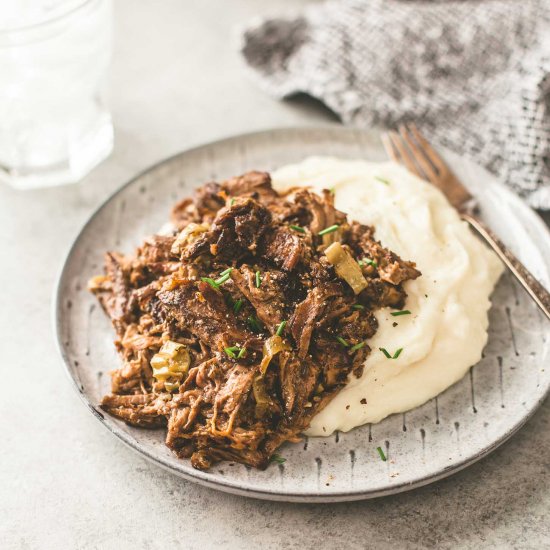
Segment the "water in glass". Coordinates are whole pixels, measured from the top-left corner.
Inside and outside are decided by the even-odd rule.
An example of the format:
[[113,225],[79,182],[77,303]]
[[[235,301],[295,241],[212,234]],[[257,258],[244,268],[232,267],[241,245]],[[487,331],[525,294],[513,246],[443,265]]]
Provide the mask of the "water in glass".
[[78,181],[111,152],[113,144],[113,132],[110,114],[105,105],[102,89],[111,54],[112,16],[111,0],[3,0],[3,16],[0,22],[0,178],[18,188],[54,185]]

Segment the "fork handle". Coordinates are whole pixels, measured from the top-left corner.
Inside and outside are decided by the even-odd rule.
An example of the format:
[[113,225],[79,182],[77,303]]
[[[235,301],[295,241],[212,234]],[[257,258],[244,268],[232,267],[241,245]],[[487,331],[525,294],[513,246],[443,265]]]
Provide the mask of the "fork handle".
[[461,213],[461,217],[470,224],[491,247],[497,254],[543,312],[549,320],[550,318],[550,294],[535,278],[523,264],[519,261],[496,235],[476,217],[466,213]]

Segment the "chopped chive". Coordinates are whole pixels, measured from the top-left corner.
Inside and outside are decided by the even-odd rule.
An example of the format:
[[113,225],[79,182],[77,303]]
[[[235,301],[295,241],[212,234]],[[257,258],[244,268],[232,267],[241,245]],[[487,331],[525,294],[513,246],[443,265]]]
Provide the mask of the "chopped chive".
[[219,290],[219,286],[218,283],[211,278],[209,277],[201,277],[201,279],[202,281],[207,283],[214,288],[214,289]]
[[304,228],[300,226],[296,225],[290,225],[289,227],[294,230],[301,233],[305,233],[306,232]]
[[345,347],[349,347],[349,343],[343,338],[341,336],[337,336],[336,339],[337,341]]
[[366,265],[370,265],[376,268],[378,267],[378,265],[376,261],[368,258],[364,258],[366,259],[360,260],[359,259],[358,263],[361,267]]
[[230,206],[233,206],[235,202],[235,198],[232,198],[230,201]]
[[260,287],[262,280],[260,273],[260,271],[256,271],[255,276],[255,285],[258,289]]
[[220,277],[225,275],[231,273],[231,272],[233,269],[234,268],[230,267],[220,273]]
[[393,359],[397,359],[399,357],[403,350],[403,348],[399,348],[398,351],[397,349],[393,356]]
[[334,232],[338,230],[339,226],[338,224],[334,224],[334,225],[328,227],[322,230],[317,234],[320,236],[321,236]]
[[277,336],[281,336],[285,327],[287,323],[286,319],[279,324],[277,328],[276,333]]
[[382,461],[387,461],[387,459],[381,447],[379,447],[381,446],[377,447],[377,451]]
[[229,357],[232,358],[236,358],[235,352],[233,347],[228,347],[224,348],[224,350]]
[[351,347],[350,351],[353,352],[354,352],[360,349],[365,346],[366,342],[365,341],[358,343]]
[[410,315],[411,313],[411,311],[407,310],[401,310],[399,311],[391,312],[391,315],[395,317],[395,316]]
[[233,310],[236,315],[240,310],[241,309],[243,304],[243,300],[242,299],[238,299],[233,305]]
[[242,347],[239,352],[237,356],[237,359],[239,359],[245,356],[246,352],[247,352],[247,348],[246,347]]
[[378,176],[374,176],[374,180],[375,179],[385,184],[386,185],[390,185],[390,181],[385,178]]
[[380,351],[385,355],[387,359],[396,359],[399,357],[403,350],[403,348],[401,348],[397,349],[393,356],[384,348],[379,348]]
[[270,459],[270,462],[275,462],[279,464],[282,464],[287,461],[286,460],[285,458],[276,453],[272,455]]
[[251,329],[256,332],[260,332],[262,328],[257,319],[253,316],[249,316],[247,319],[247,322]]
[[363,310],[366,308],[361,304],[354,304],[352,307],[353,309],[358,310]]
[[214,281],[217,286],[221,285],[227,281],[230,277],[230,275],[231,274],[227,273],[226,274],[222,276]]

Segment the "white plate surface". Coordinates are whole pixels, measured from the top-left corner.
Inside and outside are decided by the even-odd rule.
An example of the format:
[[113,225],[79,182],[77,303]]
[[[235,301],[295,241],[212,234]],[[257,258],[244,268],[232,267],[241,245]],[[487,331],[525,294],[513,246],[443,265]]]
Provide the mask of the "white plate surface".
[[[144,236],[153,233],[166,221],[171,205],[207,180],[227,178],[250,169],[270,170],[312,155],[332,155],[347,159],[385,160],[377,134],[339,127],[320,128],[280,129],[229,138],[182,153],[155,166],[133,179],[105,202],[86,224],[70,251],[60,277],[55,304],[56,326],[60,350],[72,379],[88,407],[109,430],[142,455],[182,477],[229,492],[274,500],[331,502],[367,498],[396,493],[435,481],[459,470],[485,456],[517,431],[542,403],[550,388],[550,325],[509,274],[503,276],[494,293],[490,321],[490,338],[482,359],[465,378],[437,398],[406,414],[394,415],[375,425],[369,425],[327,438],[305,438],[301,444],[285,444],[280,452],[287,459],[283,465],[273,464],[265,471],[258,471],[236,464],[220,463],[207,472],[195,471],[186,460],[179,460],[163,445],[164,430],[154,431],[132,428],[102,412],[97,405],[109,389],[109,371],[120,365],[112,344],[113,330],[94,297],[85,290],[88,278],[102,271],[103,253],[107,250],[132,251]],[[485,220],[544,284],[550,284],[550,237],[547,229],[537,215],[482,169],[448,153],[447,160],[479,200]],[[389,460],[381,462],[375,447],[383,447]]]

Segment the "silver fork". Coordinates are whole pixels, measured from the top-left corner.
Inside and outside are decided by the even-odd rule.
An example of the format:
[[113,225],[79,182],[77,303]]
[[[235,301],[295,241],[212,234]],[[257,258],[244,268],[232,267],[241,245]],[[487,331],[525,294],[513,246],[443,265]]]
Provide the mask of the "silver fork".
[[386,152],[391,159],[405,166],[408,170],[438,187],[446,196],[449,201],[458,211],[462,219],[468,222],[498,255],[546,316],[550,320],[550,294],[500,240],[479,218],[476,214],[476,203],[474,198],[459,180],[416,127],[414,124],[400,125],[397,132],[391,131],[382,135],[382,139]]

